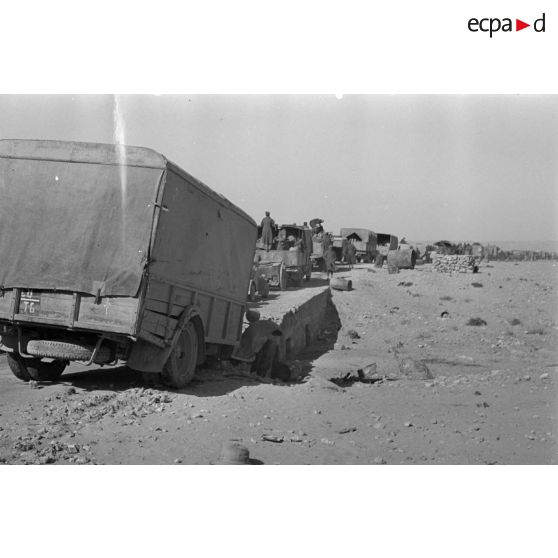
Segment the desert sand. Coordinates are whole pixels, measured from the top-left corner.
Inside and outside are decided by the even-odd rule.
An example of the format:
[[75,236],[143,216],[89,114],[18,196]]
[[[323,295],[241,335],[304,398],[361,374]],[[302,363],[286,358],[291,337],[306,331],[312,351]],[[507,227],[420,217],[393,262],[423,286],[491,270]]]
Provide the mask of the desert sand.
[[[112,369],[72,365],[57,383],[22,383],[11,375],[3,356],[0,361],[0,462],[7,464],[208,464],[217,460],[222,444],[233,439],[248,447],[251,457],[266,464],[549,464],[557,463],[556,426],[558,361],[557,264],[552,262],[484,263],[478,274],[437,274],[427,265],[395,274],[363,264],[335,275],[352,279],[353,291],[331,291],[337,315],[325,324],[317,343],[297,358],[298,380],[286,383],[240,374],[230,367],[201,371],[192,385],[181,391],[143,386],[141,377],[121,366]],[[370,380],[366,383],[357,381],[359,368]],[[307,287],[325,283],[318,275]],[[466,325],[472,317],[478,325]]]

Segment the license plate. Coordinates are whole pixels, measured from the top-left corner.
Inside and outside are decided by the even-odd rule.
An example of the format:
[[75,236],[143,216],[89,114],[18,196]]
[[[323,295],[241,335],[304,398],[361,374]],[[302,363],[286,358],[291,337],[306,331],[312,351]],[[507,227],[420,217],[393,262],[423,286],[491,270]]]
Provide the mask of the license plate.
[[19,313],[24,314],[35,314],[39,312],[40,308],[40,294],[32,291],[26,291],[21,293],[20,298]]

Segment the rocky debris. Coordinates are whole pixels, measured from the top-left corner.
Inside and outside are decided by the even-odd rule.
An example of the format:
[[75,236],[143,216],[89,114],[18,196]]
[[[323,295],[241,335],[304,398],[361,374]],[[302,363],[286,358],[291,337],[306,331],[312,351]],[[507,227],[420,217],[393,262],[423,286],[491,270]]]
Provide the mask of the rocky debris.
[[64,437],[75,437],[76,429],[98,422],[107,417],[122,421],[123,425],[139,424],[140,419],[154,413],[161,413],[174,399],[175,395],[150,389],[134,388],[118,393],[89,395],[76,400],[74,388],[69,388],[46,399],[41,418],[41,422],[36,430],[24,436],[18,436],[13,446],[14,453],[10,462],[29,464],[43,464],[67,462],[78,464],[91,463],[91,458],[84,454],[91,450],[90,445],[81,445],[71,442],[61,441]]
[[478,264],[476,258],[470,255],[451,255],[433,254],[432,263],[432,267],[434,271],[444,273],[472,273],[478,270]]
[[347,333],[348,337],[351,339],[360,339],[361,336],[360,336],[358,332],[353,329],[350,329]]

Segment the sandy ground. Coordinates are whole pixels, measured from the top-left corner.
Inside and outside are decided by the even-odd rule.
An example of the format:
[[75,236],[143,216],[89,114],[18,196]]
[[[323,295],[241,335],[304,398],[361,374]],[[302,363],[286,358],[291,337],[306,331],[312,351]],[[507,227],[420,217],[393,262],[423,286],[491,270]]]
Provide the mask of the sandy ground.
[[[248,447],[251,457],[268,464],[549,464],[557,462],[556,429],[558,356],[557,265],[550,262],[514,263],[495,262],[481,267],[480,273],[451,276],[431,272],[427,265],[389,276],[386,270],[364,265],[337,275],[353,279],[354,291],[333,291],[333,300],[342,325],[337,335],[326,322],[319,344],[300,357],[299,368],[310,372],[299,381],[288,384],[262,382],[252,377],[232,376],[216,370],[203,374],[186,390],[180,392],[143,387],[140,378],[125,368],[103,369],[72,365],[57,384],[24,384],[10,374],[4,356],[0,360],[0,462],[8,464],[88,463],[93,464],[208,464],[218,457],[222,443],[236,439]],[[371,383],[351,382],[363,368],[373,374]],[[487,325],[466,325],[470,318],[481,318]]]

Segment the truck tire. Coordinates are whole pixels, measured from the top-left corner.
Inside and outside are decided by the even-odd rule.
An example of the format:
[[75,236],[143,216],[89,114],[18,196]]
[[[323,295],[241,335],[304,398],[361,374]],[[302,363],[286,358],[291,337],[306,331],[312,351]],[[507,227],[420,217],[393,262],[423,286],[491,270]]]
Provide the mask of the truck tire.
[[[67,342],[48,340],[30,340],[27,345],[27,352],[33,355],[67,361],[71,360],[82,361],[89,361],[93,352],[95,346],[74,342]],[[106,345],[102,345],[97,353],[96,362],[109,362],[112,358],[111,351]]]
[[44,361],[33,362],[27,366],[28,373],[31,379],[38,381],[56,381],[63,373],[69,361],[59,360],[55,360],[51,362],[42,362]]
[[180,389],[186,387],[194,377],[198,360],[200,346],[198,333],[193,321],[189,321],[180,334],[176,344],[171,353],[163,369],[163,377],[168,385]]
[[27,382],[32,379],[28,371],[25,361],[26,360],[17,353],[7,353],[7,359],[8,365],[10,369],[14,376],[23,381]]

